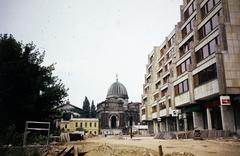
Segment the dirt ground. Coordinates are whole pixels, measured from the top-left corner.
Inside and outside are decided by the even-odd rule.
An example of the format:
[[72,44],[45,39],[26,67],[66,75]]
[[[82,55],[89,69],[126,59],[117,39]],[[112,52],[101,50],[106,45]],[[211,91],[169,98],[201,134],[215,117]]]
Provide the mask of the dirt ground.
[[106,137],[108,138],[101,137],[97,137],[89,138],[83,141],[73,142],[66,144],[69,146],[74,145],[78,145],[78,151],[87,152],[84,156],[158,156],[158,146],[162,145],[164,155],[167,156],[227,156],[240,156],[240,142],[238,141],[218,139],[219,140],[189,140],[191,139],[183,140],[164,140],[154,139],[151,137],[135,137],[132,139],[128,138],[130,137],[111,136]]

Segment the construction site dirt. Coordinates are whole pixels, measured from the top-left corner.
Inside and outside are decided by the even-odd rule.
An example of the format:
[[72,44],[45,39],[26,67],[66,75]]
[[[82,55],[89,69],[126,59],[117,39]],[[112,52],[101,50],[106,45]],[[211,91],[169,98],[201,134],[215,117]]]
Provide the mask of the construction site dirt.
[[163,155],[166,156],[240,156],[240,141],[235,139],[223,139],[199,140],[186,139],[178,140],[167,140],[153,139],[153,137],[135,137],[131,140],[129,137],[119,136],[108,136],[106,137],[95,137],[89,138],[85,140],[80,141],[76,141],[58,145],[52,145],[51,151],[48,152],[48,156],[54,155],[54,152],[73,147],[77,148],[78,153],[81,153],[86,156],[159,156],[159,146],[162,145]]

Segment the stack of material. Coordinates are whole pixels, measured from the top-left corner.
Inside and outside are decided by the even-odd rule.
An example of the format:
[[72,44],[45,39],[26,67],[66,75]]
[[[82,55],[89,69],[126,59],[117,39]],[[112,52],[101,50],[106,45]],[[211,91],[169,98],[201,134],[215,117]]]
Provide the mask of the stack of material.
[[209,138],[224,137],[230,137],[230,133],[231,135],[230,131],[218,130],[201,130],[201,137],[204,138]]
[[60,136],[60,141],[63,142],[70,142],[70,138],[69,133],[61,133]]
[[175,139],[176,137],[175,132],[160,132],[154,136],[154,139]]

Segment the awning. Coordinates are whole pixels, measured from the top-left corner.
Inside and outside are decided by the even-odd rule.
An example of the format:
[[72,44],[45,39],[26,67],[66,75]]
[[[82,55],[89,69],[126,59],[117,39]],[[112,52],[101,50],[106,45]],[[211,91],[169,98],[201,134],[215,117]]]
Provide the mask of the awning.
[[181,111],[182,113],[193,112],[197,112],[202,111],[203,108],[202,105],[198,104],[193,104],[189,106],[187,106],[182,108]]

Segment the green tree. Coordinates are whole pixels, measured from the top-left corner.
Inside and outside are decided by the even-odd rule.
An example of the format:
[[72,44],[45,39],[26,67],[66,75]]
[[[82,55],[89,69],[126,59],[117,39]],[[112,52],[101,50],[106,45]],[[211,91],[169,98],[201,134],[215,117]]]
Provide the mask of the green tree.
[[26,119],[27,120],[46,121],[51,121],[57,112],[54,108],[64,103],[65,98],[67,95],[67,91],[64,85],[61,81],[57,76],[53,76],[54,66],[53,64],[49,66],[42,66],[45,52],[40,52],[33,43],[27,44],[25,45],[21,43],[16,41],[12,35],[4,35],[0,35],[0,124],[0,131],[7,127],[11,125],[16,125],[16,130],[20,132],[23,131]]
[[94,101],[92,99],[91,108],[91,116],[92,118],[96,118],[96,108],[94,104]]
[[85,95],[85,98],[83,102],[83,108],[85,115],[84,117],[89,118],[90,116],[90,103],[87,97]]

